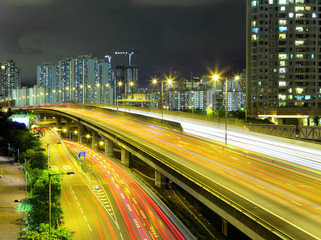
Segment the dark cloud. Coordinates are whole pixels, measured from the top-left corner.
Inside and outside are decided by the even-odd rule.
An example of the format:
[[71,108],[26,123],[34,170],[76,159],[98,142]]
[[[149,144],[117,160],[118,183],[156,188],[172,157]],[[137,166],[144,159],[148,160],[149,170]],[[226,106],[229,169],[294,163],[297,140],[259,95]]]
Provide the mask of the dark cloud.
[[39,6],[40,5],[44,5],[54,3],[54,0],[1,0],[1,6],[17,6],[22,7],[30,5],[35,6],[35,5]]
[[133,4],[149,6],[156,6],[161,7],[159,6],[184,7],[199,6],[216,3],[222,2],[222,0],[160,0],[131,0],[129,1]]
[[[192,72],[206,73],[208,67],[214,67],[216,61],[223,65],[245,57],[245,2],[234,0],[174,0],[170,1],[130,0],[41,0],[11,0],[2,1],[0,11],[0,63],[10,58],[16,61],[21,70],[23,81],[35,81],[36,71],[36,66],[44,62],[53,62],[66,57],[92,53],[93,56],[102,57],[115,51],[136,50],[137,54],[133,55],[133,63],[140,66],[140,81],[145,81],[157,71],[167,72],[171,69],[176,69],[187,76]],[[114,57],[113,61],[127,61],[126,57]]]

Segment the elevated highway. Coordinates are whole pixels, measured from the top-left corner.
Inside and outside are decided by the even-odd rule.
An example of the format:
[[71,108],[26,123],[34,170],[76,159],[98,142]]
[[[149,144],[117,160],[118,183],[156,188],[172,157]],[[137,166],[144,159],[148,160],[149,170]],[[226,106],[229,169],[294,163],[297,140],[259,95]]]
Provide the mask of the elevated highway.
[[[321,226],[321,201],[319,197],[321,193],[321,183],[316,180],[291,169],[275,165],[260,156],[250,156],[238,149],[238,153],[216,142],[200,138],[177,131],[163,128],[112,112],[74,108],[65,108],[52,107],[36,111],[49,112],[70,118],[80,126],[85,126],[112,142],[131,154],[135,155],[155,169],[157,178],[161,185],[165,177],[175,182],[223,218],[223,229],[225,222],[229,222],[253,239],[321,239],[321,234],[319,230]],[[130,165],[126,158],[123,163]]]

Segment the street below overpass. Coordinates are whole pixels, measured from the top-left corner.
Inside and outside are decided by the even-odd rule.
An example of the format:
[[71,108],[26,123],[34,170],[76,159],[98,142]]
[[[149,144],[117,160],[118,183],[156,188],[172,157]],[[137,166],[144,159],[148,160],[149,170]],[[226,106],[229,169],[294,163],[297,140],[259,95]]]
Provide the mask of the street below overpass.
[[[109,159],[85,146],[74,142],[66,141],[61,141],[56,134],[51,131],[46,131],[46,135],[44,142],[49,148],[50,159],[49,163],[50,167],[63,172],[75,172],[75,175],[64,175],[62,183],[63,190],[62,192],[61,203],[64,214],[64,226],[70,229],[73,233],[73,239],[193,239],[193,236],[168,212],[164,212],[161,206],[162,203],[150,197],[135,181],[132,177]],[[81,164],[86,164],[88,168],[86,173],[82,172],[79,165],[73,160],[67,148],[75,152],[85,151],[88,159]]]
[[321,184],[315,177],[317,173],[313,171],[314,177],[308,177],[309,171],[305,169],[303,173],[300,165],[284,165],[276,164],[265,157],[258,157],[236,148],[230,149],[217,142],[192,135],[159,127],[130,117],[121,116],[115,113],[109,113],[78,108],[58,108],[51,108],[80,118],[107,131],[112,131],[139,144],[144,148],[157,154],[166,160],[167,164],[180,171],[192,179],[197,179],[203,183],[205,188],[215,190],[232,201],[233,203],[268,223],[276,229],[293,239],[321,239],[321,233]]

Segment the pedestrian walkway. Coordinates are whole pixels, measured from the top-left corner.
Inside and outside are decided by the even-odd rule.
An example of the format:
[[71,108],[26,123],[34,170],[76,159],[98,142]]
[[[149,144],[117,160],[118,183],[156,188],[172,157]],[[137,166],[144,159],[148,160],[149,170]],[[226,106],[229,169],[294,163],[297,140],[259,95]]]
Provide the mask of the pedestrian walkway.
[[[24,193],[25,185],[25,178],[24,174],[18,165],[13,165],[12,161],[8,157],[0,156],[0,176],[1,174],[0,183],[0,240],[15,240],[19,238],[20,222],[20,213],[16,210],[15,206],[19,204],[19,203],[13,201],[17,200],[19,201],[25,197],[25,191]],[[21,216],[24,217],[24,213]]]

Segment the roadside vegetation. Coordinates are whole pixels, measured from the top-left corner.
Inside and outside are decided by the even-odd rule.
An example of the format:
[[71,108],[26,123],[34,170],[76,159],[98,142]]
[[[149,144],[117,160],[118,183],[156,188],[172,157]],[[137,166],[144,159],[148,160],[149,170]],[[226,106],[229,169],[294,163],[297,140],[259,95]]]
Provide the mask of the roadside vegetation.
[[[40,139],[43,134],[41,130],[34,129],[28,130],[24,124],[9,121],[13,116],[12,111],[4,113],[0,112],[0,128],[2,129],[0,133],[0,152],[12,158],[14,162],[19,163],[21,167],[27,174],[29,183],[29,196],[25,199],[21,200],[21,209],[20,202],[17,206],[17,211],[21,211],[25,213],[27,217],[23,221],[24,228],[19,239],[49,239],[49,180],[47,158]],[[67,240],[71,239],[71,234],[69,230],[62,227],[62,211],[60,203],[60,198],[62,191],[62,187],[60,182],[62,177],[57,171],[50,169],[49,172],[51,176],[51,224],[52,228],[51,233],[51,239]],[[30,115],[30,126],[34,124],[35,116]],[[20,112],[20,116],[27,116],[26,113]]]

